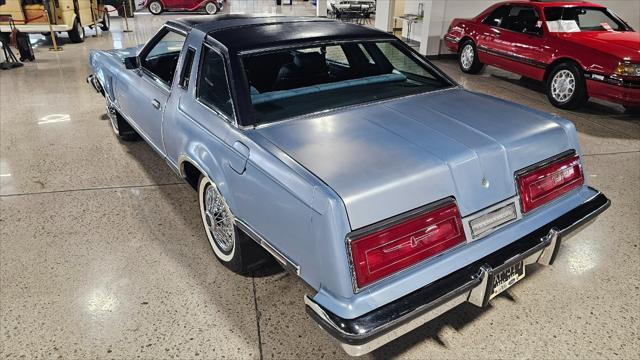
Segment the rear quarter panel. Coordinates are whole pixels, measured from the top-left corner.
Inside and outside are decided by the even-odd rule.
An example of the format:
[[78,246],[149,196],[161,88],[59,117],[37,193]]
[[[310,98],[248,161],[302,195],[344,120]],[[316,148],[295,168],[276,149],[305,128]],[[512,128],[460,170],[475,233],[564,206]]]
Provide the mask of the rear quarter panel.
[[[191,80],[188,89],[180,89],[175,78],[163,122],[164,144],[168,162],[184,176],[184,161],[190,162],[207,174],[216,184],[227,201],[233,214],[272,246],[300,268],[300,277],[314,289],[327,288],[339,297],[349,297],[352,291],[344,241],[344,237],[350,230],[345,208],[341,200],[334,192],[263,137],[251,129],[239,129],[196,100],[195,95],[199,65],[195,62],[190,75]],[[244,172],[239,173],[229,165],[242,163],[243,157],[232,147],[236,141],[240,141],[251,150]],[[191,31],[185,44],[197,50],[194,59],[200,59],[204,37],[202,33]]]

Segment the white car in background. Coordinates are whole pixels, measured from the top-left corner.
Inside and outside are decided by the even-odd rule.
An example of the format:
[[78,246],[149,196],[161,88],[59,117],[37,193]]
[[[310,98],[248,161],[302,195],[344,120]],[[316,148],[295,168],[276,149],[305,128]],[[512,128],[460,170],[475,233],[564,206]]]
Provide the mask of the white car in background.
[[352,8],[357,7],[361,7],[364,9],[371,9],[370,13],[375,12],[376,4],[376,0],[327,0],[327,7],[328,11],[332,11],[333,7],[340,10]]

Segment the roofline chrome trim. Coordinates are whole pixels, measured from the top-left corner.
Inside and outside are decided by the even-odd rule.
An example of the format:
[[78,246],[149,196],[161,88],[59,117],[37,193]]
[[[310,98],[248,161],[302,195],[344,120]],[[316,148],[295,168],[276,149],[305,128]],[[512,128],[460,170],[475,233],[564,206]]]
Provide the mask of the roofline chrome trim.
[[239,51],[237,56],[253,55],[257,53],[265,53],[310,46],[337,44],[366,41],[369,42],[380,42],[378,41],[391,42],[399,40],[394,37],[383,37],[377,38],[355,37],[348,39],[344,39],[324,40],[293,42],[289,44],[270,47],[263,47]]

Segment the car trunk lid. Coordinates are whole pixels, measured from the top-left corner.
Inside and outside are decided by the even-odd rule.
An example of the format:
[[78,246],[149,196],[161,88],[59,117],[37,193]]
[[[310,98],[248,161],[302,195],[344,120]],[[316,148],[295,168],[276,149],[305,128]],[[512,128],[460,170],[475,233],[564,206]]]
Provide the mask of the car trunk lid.
[[312,117],[285,121],[258,128],[258,132],[331,187],[344,201],[352,228],[356,229],[450,196],[454,196],[463,216],[470,214],[515,195],[514,172],[522,168],[566,150],[570,147],[570,140],[564,128],[549,115],[493,98],[458,89],[408,97]]

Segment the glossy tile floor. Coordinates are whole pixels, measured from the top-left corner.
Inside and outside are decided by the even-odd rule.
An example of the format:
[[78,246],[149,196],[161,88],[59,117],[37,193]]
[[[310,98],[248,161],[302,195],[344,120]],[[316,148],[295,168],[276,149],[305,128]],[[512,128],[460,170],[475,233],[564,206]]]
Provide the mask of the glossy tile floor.
[[[348,357],[305,315],[302,298],[307,290],[301,281],[283,273],[245,278],[230,273],[214,259],[198,217],[196,194],[170,171],[163,161],[143,142],[121,143],[114,137],[105,114],[104,100],[86,84],[88,49],[130,46],[144,41],[170,16],[137,15],[130,25],[134,32],[122,34],[119,19],[113,19],[113,31],[74,45],[62,39],[64,50],[58,53],[49,52],[45,40],[37,40],[36,61],[16,70],[0,72],[0,358],[114,358],[121,359],[208,358],[272,358],[283,359]],[[555,265],[535,271],[485,309],[464,305],[364,358],[637,358],[640,352],[640,118],[622,114],[620,107],[593,103],[577,113],[552,108],[536,85],[492,68],[480,76],[462,76],[453,60],[435,62],[468,88],[562,115],[576,123],[591,184],[605,192],[613,202],[613,206],[586,231],[564,242]],[[275,11],[270,2],[237,2],[237,11]],[[282,7],[283,12],[311,13],[314,9],[306,4],[292,8]]]

